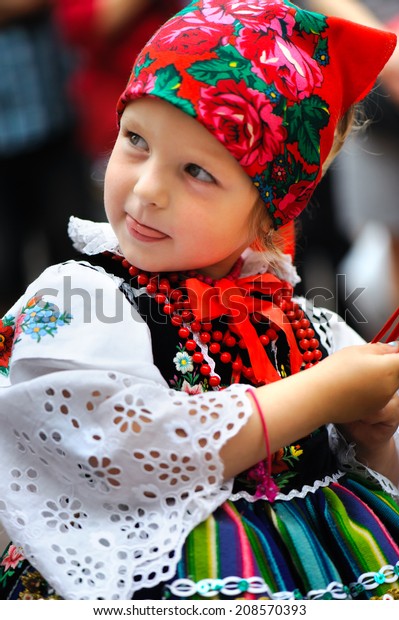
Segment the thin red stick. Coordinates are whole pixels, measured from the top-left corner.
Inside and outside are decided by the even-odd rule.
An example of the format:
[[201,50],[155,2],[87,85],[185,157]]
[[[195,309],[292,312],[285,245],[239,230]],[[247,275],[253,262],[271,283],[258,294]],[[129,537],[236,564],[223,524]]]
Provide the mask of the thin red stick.
[[392,331],[389,336],[389,341],[393,341],[397,339],[399,335],[399,324],[394,326],[395,321],[399,318],[399,308],[397,308],[384,325],[377,335],[372,339],[371,343],[381,342],[384,337],[388,340],[388,332],[392,327]]

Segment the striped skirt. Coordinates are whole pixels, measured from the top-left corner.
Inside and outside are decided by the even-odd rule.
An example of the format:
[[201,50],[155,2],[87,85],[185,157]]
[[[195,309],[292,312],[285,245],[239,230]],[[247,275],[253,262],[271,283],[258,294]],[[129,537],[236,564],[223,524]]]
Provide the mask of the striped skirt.
[[[135,594],[134,599],[281,599],[352,599],[399,598],[399,507],[381,488],[345,475],[340,481],[289,501],[278,500],[272,504],[262,500],[251,503],[243,499],[225,502],[213,515],[194,529],[187,538],[174,580]],[[26,560],[18,557],[18,550],[9,546],[0,561],[0,599],[43,599],[60,598],[54,590]]]
[[314,599],[367,599],[384,597],[399,598],[399,507],[386,493],[370,484],[347,477],[342,481],[309,493],[304,498],[270,503],[263,501],[251,503],[241,499],[237,502],[227,502],[191,533],[186,542],[176,577],[167,585],[165,592],[169,598]]

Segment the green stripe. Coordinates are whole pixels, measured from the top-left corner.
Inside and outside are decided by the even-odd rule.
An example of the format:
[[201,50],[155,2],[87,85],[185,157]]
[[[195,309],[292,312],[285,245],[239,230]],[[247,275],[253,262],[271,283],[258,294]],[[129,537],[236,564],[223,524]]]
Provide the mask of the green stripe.
[[330,512],[326,510],[326,518],[334,530],[338,530],[338,535],[340,542],[340,550],[346,558],[351,566],[354,574],[358,574],[370,571],[370,567],[374,565],[377,569],[387,563],[387,559],[380,548],[375,538],[368,529],[361,524],[351,519],[338,496],[329,488],[323,489]]
[[[272,591],[275,591],[279,589],[278,584],[272,571],[270,566],[269,559],[266,555],[265,551],[266,551],[265,547],[267,544],[266,540],[253,524],[249,527],[244,518],[243,522],[245,531],[248,537],[252,551],[253,551],[258,569],[264,581],[268,584]],[[274,569],[278,575],[279,573],[277,564],[273,562],[273,558],[269,558],[274,565]],[[263,546],[260,538],[261,536],[263,539]]]
[[[208,577],[208,548],[207,521],[204,521],[194,528],[187,539],[188,561],[188,574],[191,579],[196,582],[207,577]],[[198,549],[202,549],[202,553],[198,553]]]
[[[271,551],[270,545],[268,539],[256,525],[249,521],[249,528],[244,521],[245,528],[253,550],[261,576],[269,586],[272,591],[283,590],[287,589],[283,574],[279,569],[279,565]],[[263,508],[264,518],[270,525],[275,527],[272,517],[273,510],[269,504],[264,503],[262,507]],[[262,520],[262,514],[258,517]]]
[[326,554],[320,543],[308,526],[306,522],[306,517],[297,502],[292,507],[289,502],[276,505],[277,524],[281,535],[289,551],[294,564],[298,572],[301,577],[306,590],[318,589],[322,589],[332,581],[340,581],[339,575],[330,559]]

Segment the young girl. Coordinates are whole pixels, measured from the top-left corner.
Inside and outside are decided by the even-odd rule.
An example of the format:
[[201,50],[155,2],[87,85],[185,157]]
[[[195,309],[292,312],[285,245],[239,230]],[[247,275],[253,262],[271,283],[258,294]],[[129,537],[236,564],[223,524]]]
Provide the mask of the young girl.
[[128,599],[197,598],[294,599],[399,597],[399,559],[398,458],[393,437],[398,424],[399,357],[397,344],[365,344],[336,316],[303,304],[292,296],[297,277],[289,256],[271,245],[275,230],[291,222],[305,207],[325,167],[343,140],[353,105],[368,91],[395,46],[394,36],[298,9],[292,2],[195,0],[157,32],[138,57],[129,83],[119,102],[120,131],[106,174],[105,203],[109,225],[71,219],[70,235],[87,260],[49,267],[2,320],[3,386],[1,391],[0,516],[13,542],[2,557],[0,582],[4,598]]

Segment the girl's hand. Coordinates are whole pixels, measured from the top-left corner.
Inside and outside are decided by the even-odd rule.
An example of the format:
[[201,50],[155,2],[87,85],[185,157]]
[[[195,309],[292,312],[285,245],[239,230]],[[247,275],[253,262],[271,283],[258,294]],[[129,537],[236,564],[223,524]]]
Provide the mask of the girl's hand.
[[355,444],[356,454],[357,459],[366,465],[390,478],[396,484],[399,480],[399,460],[393,436],[398,428],[399,424],[399,397],[396,393],[386,406],[375,414],[375,419],[371,421],[362,421],[339,425],[340,430],[348,441]]
[[[375,426],[372,437],[379,436],[381,451],[393,432],[397,417],[396,404],[386,407],[399,387],[399,348],[397,342],[393,345],[378,343],[344,348],[308,370],[297,373],[282,380],[257,388],[256,394],[268,431],[271,453],[304,437],[323,425],[330,423],[339,425],[357,423],[350,428],[360,434],[361,423]],[[225,445],[221,452],[225,465],[226,479],[234,476],[265,458],[266,452],[259,412],[254,406],[254,413],[241,431]],[[368,437],[365,431],[363,439],[357,438],[364,446]],[[388,431],[383,424],[391,425]]]
[[362,422],[375,427],[375,435],[392,435],[395,429],[387,431],[385,424],[394,425],[397,420],[397,399],[392,399],[399,387],[399,348],[398,343],[388,344],[380,343],[347,347],[335,353],[312,369],[315,378],[320,384],[327,406],[326,411],[327,415],[331,412],[329,421],[338,424],[346,424],[354,422]]
[[348,441],[353,442],[358,446],[357,453],[366,457],[374,451],[385,447],[395,433],[399,426],[399,396],[395,395],[384,408],[376,413],[373,420],[353,422],[339,425],[341,431]]

